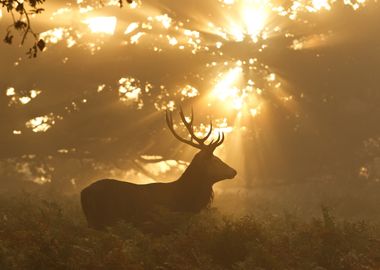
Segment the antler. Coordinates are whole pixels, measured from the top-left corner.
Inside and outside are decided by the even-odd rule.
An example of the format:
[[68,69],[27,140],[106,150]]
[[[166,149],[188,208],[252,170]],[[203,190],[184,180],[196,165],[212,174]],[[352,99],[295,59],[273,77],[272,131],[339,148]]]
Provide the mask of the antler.
[[212,153],[218,146],[220,146],[224,141],[224,133],[219,131],[217,140],[212,140],[208,146],[210,149]]
[[189,121],[187,121],[182,109],[180,106],[180,111],[179,113],[182,121],[189,133],[192,139],[187,140],[178,135],[175,131],[173,125],[173,121],[171,112],[166,111],[166,121],[169,128],[175,137],[180,141],[199,149],[204,150],[208,149],[212,152],[220,145],[224,142],[224,136],[223,132],[219,133],[217,140],[212,140],[208,145],[204,143],[210,136],[212,133],[212,121],[210,121],[210,128],[208,132],[205,137],[201,138],[197,137],[194,133],[193,122],[194,117],[193,108],[191,111],[191,117]]

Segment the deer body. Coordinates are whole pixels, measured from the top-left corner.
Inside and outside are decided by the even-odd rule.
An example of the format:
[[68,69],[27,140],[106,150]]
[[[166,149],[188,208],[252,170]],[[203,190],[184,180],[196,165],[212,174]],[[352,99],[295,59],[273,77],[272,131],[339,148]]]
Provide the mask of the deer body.
[[212,127],[206,138],[200,139],[193,135],[192,123],[186,122],[181,109],[181,116],[192,137],[195,137],[199,144],[198,146],[194,142],[181,139],[174,131],[171,119],[167,113],[167,121],[170,129],[177,138],[184,142],[202,150],[196,154],[188,167],[179,179],[173,182],[167,183],[155,183],[140,185],[127,182],[110,179],[99,180],[82,190],[81,195],[82,208],[88,221],[89,226],[100,230],[106,226],[115,224],[118,220],[123,220],[134,223],[137,222],[148,221],[150,216],[156,207],[163,207],[172,211],[196,213],[205,208],[211,203],[213,196],[213,192],[212,187],[214,183],[226,179],[231,179],[236,175],[236,171],[230,167],[218,158],[213,155],[213,150],[223,142],[224,137],[221,138],[205,146],[204,141],[210,136]]

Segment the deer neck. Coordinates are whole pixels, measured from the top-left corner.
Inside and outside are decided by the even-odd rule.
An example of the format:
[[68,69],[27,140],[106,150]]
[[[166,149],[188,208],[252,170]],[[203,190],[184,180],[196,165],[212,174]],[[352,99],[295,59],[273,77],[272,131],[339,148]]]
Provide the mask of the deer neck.
[[195,170],[190,165],[185,171],[182,175],[177,181],[178,194],[180,194],[180,198],[178,200],[184,209],[194,212],[197,212],[207,207],[212,202],[213,198],[213,194],[212,183],[205,175],[200,173],[199,170]]
[[178,180],[181,184],[188,186],[191,185],[200,186],[212,188],[212,181],[200,170],[195,166],[192,164],[190,164]]

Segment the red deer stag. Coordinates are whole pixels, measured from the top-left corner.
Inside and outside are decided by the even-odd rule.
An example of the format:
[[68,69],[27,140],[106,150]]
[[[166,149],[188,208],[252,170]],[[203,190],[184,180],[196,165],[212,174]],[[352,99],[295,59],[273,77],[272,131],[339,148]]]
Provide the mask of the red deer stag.
[[194,157],[187,168],[177,181],[166,183],[153,183],[140,185],[111,179],[104,179],[96,182],[83,189],[81,193],[81,198],[82,208],[86,217],[89,226],[96,229],[101,229],[108,225],[112,225],[121,220],[134,223],[144,221],[149,221],[149,216],[155,207],[164,207],[171,211],[184,212],[198,212],[202,209],[207,207],[211,202],[213,197],[213,192],[212,187],[214,183],[222,180],[234,178],[237,172],[217,157],[213,155],[214,150],[224,142],[224,133],[219,133],[218,138],[206,144],[206,141],[210,136],[212,132],[212,123],[206,136],[202,138],[197,137],[194,133],[193,124],[193,112],[189,121],[187,121],[181,107],[180,112],[180,116],[187,130],[192,138],[188,140],[183,138],[175,132],[173,125],[173,120],[170,112],[166,111],[166,121],[170,130],[177,139],[200,150]]

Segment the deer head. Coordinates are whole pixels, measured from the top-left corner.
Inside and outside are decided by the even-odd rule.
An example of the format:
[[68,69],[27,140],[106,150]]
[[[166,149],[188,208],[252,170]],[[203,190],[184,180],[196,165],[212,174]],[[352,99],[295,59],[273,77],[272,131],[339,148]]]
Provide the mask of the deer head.
[[207,134],[202,138],[200,138],[194,134],[193,121],[193,111],[192,109],[190,121],[188,121],[185,116],[181,107],[180,108],[180,116],[183,123],[189,133],[191,138],[189,140],[183,138],[175,132],[173,125],[173,120],[171,112],[167,111],[166,114],[166,121],[169,128],[173,135],[180,141],[200,150],[194,157],[189,166],[185,171],[183,176],[191,179],[191,181],[202,181],[206,184],[212,184],[225,179],[230,179],[234,178],[237,172],[213,154],[214,150],[224,142],[224,136],[223,132],[219,132],[217,138],[206,144],[206,142],[212,133],[212,123],[210,120],[210,128]]

